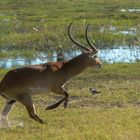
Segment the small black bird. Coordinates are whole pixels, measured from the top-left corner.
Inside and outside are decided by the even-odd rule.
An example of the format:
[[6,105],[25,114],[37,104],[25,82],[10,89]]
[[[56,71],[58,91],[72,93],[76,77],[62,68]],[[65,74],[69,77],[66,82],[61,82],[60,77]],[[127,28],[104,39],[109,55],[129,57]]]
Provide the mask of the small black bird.
[[95,90],[97,89],[91,88],[89,89],[92,95],[94,95],[102,92]]

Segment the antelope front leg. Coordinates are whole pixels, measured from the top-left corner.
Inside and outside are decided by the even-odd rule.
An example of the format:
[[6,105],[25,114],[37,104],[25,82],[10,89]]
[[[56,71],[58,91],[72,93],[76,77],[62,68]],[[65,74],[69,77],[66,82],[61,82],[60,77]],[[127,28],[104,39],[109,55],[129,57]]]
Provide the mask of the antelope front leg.
[[65,91],[66,94],[68,95],[64,102],[64,108],[66,109],[68,105],[69,98],[69,94]]
[[64,102],[64,107],[66,108],[67,107],[69,94],[65,91],[66,90],[62,88],[60,93],[56,93],[59,94],[63,95],[62,94],[65,96],[63,97],[65,98],[63,98],[57,102],[53,104],[48,106],[46,109],[47,110],[55,109],[56,108],[63,102]]
[[66,93],[68,97],[67,98],[64,102],[64,108],[66,109],[68,105],[69,97],[69,95],[67,91],[66,92],[68,83],[67,81],[62,87],[62,88],[65,93],[65,95]]

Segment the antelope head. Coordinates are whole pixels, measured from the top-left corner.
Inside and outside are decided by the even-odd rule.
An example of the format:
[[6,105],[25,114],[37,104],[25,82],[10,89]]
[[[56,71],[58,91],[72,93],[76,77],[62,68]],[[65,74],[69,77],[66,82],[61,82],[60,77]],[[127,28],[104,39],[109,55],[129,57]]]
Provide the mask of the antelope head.
[[95,47],[96,46],[92,44],[90,40],[88,35],[88,31],[89,25],[87,25],[85,34],[86,40],[88,44],[90,47],[91,48],[84,46],[86,45],[83,45],[74,39],[72,35],[71,34],[71,30],[72,22],[69,26],[68,31],[69,36],[72,41],[78,46],[81,47],[79,48],[83,50],[82,51],[84,54],[84,58],[88,67],[94,67],[101,68],[102,65],[98,57],[97,56],[98,49]]

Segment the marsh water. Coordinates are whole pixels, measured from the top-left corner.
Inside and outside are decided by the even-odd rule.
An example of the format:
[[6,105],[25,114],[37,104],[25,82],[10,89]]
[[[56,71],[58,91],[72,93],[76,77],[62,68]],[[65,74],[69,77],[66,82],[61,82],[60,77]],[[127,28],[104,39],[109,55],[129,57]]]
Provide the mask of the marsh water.
[[[51,62],[66,60],[68,60],[82,53],[81,52],[80,50],[66,50],[60,53],[55,51],[48,55],[48,53],[46,52],[40,53],[38,57],[30,59],[28,58],[24,58],[18,57],[20,58],[2,59],[0,61],[0,68],[9,68],[21,66],[25,65],[36,64],[44,63],[52,61]],[[103,49],[99,49],[98,53],[98,57],[104,62],[109,63],[120,63],[118,62],[127,63],[131,63],[135,62],[140,61],[140,46],[128,47],[130,46],[115,46],[117,47]]]

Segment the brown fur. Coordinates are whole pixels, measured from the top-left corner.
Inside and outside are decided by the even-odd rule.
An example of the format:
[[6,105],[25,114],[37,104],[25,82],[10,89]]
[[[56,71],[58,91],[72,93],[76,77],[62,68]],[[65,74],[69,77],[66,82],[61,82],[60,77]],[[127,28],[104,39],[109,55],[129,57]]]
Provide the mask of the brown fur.
[[[99,60],[95,55],[97,53],[97,49],[93,46],[91,46],[91,43],[88,41],[92,49],[89,49],[83,46],[81,46],[84,51],[82,54],[68,61],[58,62],[51,62],[43,64],[33,65],[26,66],[11,70],[5,75],[0,84],[0,92],[1,96],[7,99],[7,103],[1,115],[7,118],[8,114],[15,103],[17,101],[18,101],[25,106],[27,110],[30,117],[36,121],[40,122],[38,123],[43,123],[43,121],[37,116],[35,111],[35,107],[32,101],[31,97],[34,93],[31,92],[36,92],[35,94],[39,93],[38,89],[40,90],[44,90],[44,91],[47,95],[46,90],[50,92],[50,91],[60,95],[64,96],[62,99],[55,103],[47,107],[46,110],[53,109],[57,107],[63,102],[64,102],[64,107],[66,108],[68,103],[68,99],[69,95],[66,90],[65,87],[66,84],[69,79],[80,73],[88,67],[101,67],[101,64]],[[71,36],[69,33],[71,40],[80,46],[80,44],[75,41]]]
[[51,109],[56,108],[61,102],[65,101],[64,105],[67,105],[68,98],[68,94],[65,89],[65,84],[69,79],[78,74],[88,67],[92,66],[100,65],[100,64],[97,58],[92,60],[93,61],[89,60],[89,55],[88,53],[84,53],[68,61],[58,62],[52,62],[43,64],[35,65],[31,65],[18,68],[10,71],[5,75],[0,84],[0,92],[2,96],[12,100],[21,102],[26,107],[30,117],[37,121],[41,123],[44,122],[35,114],[34,113],[34,109],[30,107],[34,105],[32,104],[31,97],[30,88],[47,88],[48,91],[51,91],[61,95],[64,95],[64,98],[53,105],[50,106],[46,109]]

